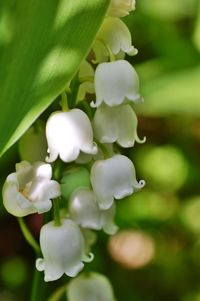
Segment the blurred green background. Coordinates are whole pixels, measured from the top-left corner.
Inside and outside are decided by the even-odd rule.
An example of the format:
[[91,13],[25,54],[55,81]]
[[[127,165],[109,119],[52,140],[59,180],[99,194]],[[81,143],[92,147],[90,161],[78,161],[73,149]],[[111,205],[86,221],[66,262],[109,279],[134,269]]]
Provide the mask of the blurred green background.
[[[96,270],[107,275],[111,281],[118,301],[200,301],[200,0],[138,0],[136,11],[123,19],[131,30],[133,38],[133,44],[140,50],[136,57],[128,58],[139,73],[141,84],[141,90],[145,100],[144,104],[135,107],[139,117],[139,137],[147,136],[147,142],[123,153],[131,157],[136,167],[138,179],[145,179],[147,184],[143,191],[117,203],[117,210],[116,221],[120,228],[119,234],[112,238],[100,233],[94,249],[95,259],[92,263],[87,265],[86,270]],[[0,301],[19,301],[27,300],[31,286],[34,255],[31,249],[24,240],[15,218],[7,214],[0,203]],[[4,156],[0,162],[1,176],[0,180],[1,186],[8,174],[14,170],[14,164],[19,160],[18,146],[14,145]],[[38,217],[33,216],[26,219],[29,225],[38,237]],[[60,284],[56,282],[46,289],[50,291]],[[69,280],[65,277],[59,282],[61,284]]]

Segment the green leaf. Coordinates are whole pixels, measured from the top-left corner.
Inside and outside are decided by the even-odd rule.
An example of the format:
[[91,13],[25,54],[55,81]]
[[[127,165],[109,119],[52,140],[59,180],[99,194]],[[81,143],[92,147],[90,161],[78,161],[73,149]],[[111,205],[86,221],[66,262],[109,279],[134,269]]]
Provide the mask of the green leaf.
[[199,52],[200,52],[200,0],[197,5],[198,5],[197,14],[196,23],[193,36],[193,40],[196,47]]
[[0,156],[14,143],[61,92],[72,78],[76,72],[81,62],[86,55],[104,18],[110,0],[50,0],[46,1],[36,0],[1,0],[0,7]]
[[[148,116],[165,116],[174,114],[178,115],[182,114],[195,116],[199,116],[200,112],[200,66],[199,66],[179,71],[175,73],[169,73],[165,75],[161,75],[151,80],[145,81],[141,81],[142,90],[142,94],[145,98],[145,102],[139,106],[137,106],[137,112]],[[145,73],[145,68],[143,68],[143,72],[141,68],[140,71]]]

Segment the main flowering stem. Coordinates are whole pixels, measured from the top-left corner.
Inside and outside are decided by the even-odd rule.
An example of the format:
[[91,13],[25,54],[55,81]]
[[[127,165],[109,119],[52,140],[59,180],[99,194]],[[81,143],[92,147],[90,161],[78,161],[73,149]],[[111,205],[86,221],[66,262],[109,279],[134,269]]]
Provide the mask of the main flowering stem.
[[44,285],[43,276],[41,272],[39,272],[35,267],[34,271],[33,282],[32,286],[31,293],[30,301],[33,301],[44,300],[44,290],[45,286]]

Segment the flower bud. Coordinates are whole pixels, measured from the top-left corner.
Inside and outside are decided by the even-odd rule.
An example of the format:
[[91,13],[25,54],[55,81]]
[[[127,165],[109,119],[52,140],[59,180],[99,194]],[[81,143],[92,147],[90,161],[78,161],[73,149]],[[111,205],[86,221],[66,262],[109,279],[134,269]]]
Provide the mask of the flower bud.
[[94,72],[93,68],[90,64],[90,63],[85,60],[84,60],[80,66],[79,73],[79,75],[78,76],[81,83],[79,87],[77,99],[79,101],[84,100],[86,93],[90,93],[91,94],[95,93],[94,88],[94,82],[88,79],[95,77],[94,76]]
[[18,145],[20,157],[22,161],[28,161],[31,163],[38,161],[44,161],[46,156],[47,143],[46,140],[45,131],[42,125],[40,124],[36,124],[36,125],[28,129],[28,130],[22,137],[19,141]]
[[110,7],[109,5],[108,15],[116,17],[122,17],[128,15],[130,11],[136,10],[135,9],[135,0],[111,0]]
[[65,173],[62,179],[61,180],[61,192],[63,197],[67,200],[68,200],[71,194],[80,187],[90,187],[90,176],[89,172],[86,168],[82,167],[79,167],[72,169]]

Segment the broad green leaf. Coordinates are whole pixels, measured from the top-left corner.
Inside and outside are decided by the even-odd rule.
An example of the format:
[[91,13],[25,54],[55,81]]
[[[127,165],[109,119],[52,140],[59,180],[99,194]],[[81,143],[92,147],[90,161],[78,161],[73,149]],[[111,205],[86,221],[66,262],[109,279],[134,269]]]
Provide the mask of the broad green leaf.
[[[181,71],[174,73],[169,73],[165,75],[161,75],[157,77],[152,80],[145,81],[145,80],[141,82],[142,90],[142,94],[145,98],[145,102],[141,105],[137,107],[137,111],[144,115],[155,116],[164,116],[174,114],[187,114],[196,116],[200,116],[200,65],[187,70]],[[145,69],[142,70],[145,72]],[[142,71],[140,68],[140,72]]]
[[46,1],[36,0],[1,0],[0,5],[0,155],[2,155],[25,131],[34,121],[50,104],[60,93],[75,74],[81,62],[86,55],[104,18],[110,0],[50,0]]

